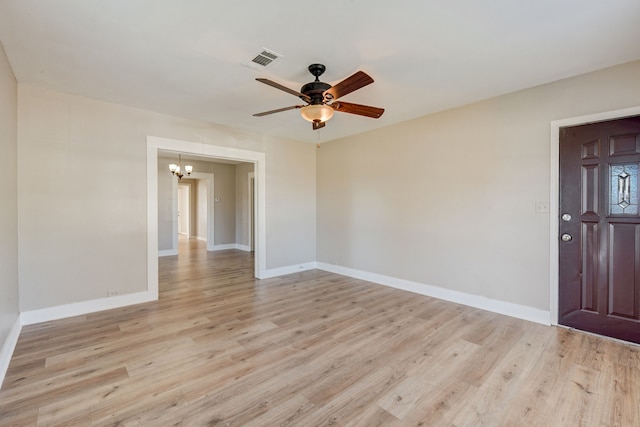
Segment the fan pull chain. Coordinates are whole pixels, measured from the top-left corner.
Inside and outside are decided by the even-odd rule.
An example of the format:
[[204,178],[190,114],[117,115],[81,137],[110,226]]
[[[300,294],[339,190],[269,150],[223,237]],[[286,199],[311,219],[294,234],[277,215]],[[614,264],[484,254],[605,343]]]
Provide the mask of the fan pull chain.
[[321,148],[320,147],[320,129],[317,129],[317,149]]

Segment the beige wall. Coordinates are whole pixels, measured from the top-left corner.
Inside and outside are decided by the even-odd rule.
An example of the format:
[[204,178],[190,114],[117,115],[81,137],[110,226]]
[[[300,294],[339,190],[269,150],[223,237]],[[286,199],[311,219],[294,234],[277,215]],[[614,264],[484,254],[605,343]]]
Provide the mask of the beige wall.
[[[121,294],[146,290],[146,135],[151,135],[266,152],[266,197],[267,269],[317,260],[542,309],[549,309],[549,215],[534,213],[534,203],[549,199],[549,122],[553,120],[640,105],[640,61],[504,96],[322,145],[317,152],[314,145],[288,141],[22,85],[18,85],[18,183],[20,309],[24,311],[104,297],[113,289]],[[0,83],[10,96],[0,100],[0,119],[10,123],[0,130],[1,149],[15,158],[15,131],[10,125],[15,119],[15,82],[4,57],[0,59]],[[9,160],[1,172],[0,195],[3,205],[0,223],[15,238],[15,168]],[[15,271],[15,244],[3,240],[0,249],[8,254],[1,265],[9,270],[4,281],[0,315],[15,319]],[[233,217],[236,224],[245,224],[235,196],[244,172],[234,167]],[[246,231],[235,228],[231,242],[245,243]]]
[[325,144],[317,151],[318,261],[325,262],[547,310],[549,306],[549,214],[534,213],[535,201],[549,201],[550,121],[640,105],[640,61],[526,90]]
[[23,85],[18,85],[18,118],[19,244],[20,310],[25,311],[105,297],[111,289],[123,294],[146,290],[146,137],[150,135],[264,152],[266,157],[266,201],[267,269],[315,261],[315,149],[312,145],[247,133],[216,125],[169,116]]
[[0,156],[2,163],[0,170],[0,332],[0,348],[1,350],[9,332],[18,317],[18,242],[17,231],[18,227],[17,202],[17,84],[3,48],[0,43]]
[[[297,153],[283,145],[275,145],[272,160],[273,167],[267,179],[269,186],[266,191],[269,204],[267,211],[267,222],[281,217],[270,239],[272,244],[287,247],[293,242],[299,242],[289,249],[294,250],[301,245],[306,246],[307,242],[314,242],[312,260],[316,261],[316,226],[316,169],[315,154],[316,148],[314,144],[304,143],[305,150]],[[291,223],[287,222],[287,217],[298,218],[307,218],[311,228],[302,228],[297,226],[296,222]],[[288,263],[279,253],[276,265],[287,266],[296,263]],[[271,188],[282,185],[289,190],[274,192]]]

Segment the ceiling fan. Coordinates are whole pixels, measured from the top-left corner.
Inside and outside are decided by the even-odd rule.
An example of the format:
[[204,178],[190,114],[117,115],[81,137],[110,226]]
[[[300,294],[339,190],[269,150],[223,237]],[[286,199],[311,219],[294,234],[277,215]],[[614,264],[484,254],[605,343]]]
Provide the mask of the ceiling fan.
[[311,122],[314,130],[324,127],[326,122],[333,116],[334,111],[349,113],[377,119],[384,113],[385,109],[340,101],[338,99],[375,81],[364,72],[359,71],[333,86],[319,80],[319,76],[325,72],[326,68],[323,64],[311,64],[308,68],[309,72],[315,77],[315,81],[306,84],[298,91],[293,90],[271,80],[259,77],[255,80],[291,94],[297,96],[307,103],[306,105],[295,105],[252,115],[258,117],[294,109],[301,109],[301,114],[304,119]]

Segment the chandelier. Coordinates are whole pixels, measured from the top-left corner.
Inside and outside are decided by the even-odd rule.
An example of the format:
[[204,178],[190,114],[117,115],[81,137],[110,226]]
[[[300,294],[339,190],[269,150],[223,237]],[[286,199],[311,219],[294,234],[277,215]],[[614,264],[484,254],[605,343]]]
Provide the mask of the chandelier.
[[181,160],[181,155],[179,155],[178,164],[170,164],[169,167],[170,170],[173,175],[177,176],[180,181],[185,174],[189,177],[193,170],[193,166],[189,165],[185,165],[184,168],[184,172],[182,171]]

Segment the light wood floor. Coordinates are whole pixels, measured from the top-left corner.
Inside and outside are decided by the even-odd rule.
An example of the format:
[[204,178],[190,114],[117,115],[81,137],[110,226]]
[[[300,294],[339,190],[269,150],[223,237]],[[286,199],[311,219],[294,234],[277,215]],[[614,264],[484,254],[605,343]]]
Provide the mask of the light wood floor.
[[24,327],[0,394],[0,425],[234,426],[640,426],[640,348],[564,329],[547,327],[320,271],[310,271],[262,281],[252,280],[252,256],[239,250],[206,253],[199,241],[183,242],[180,256],[160,259],[161,296],[157,302]]

